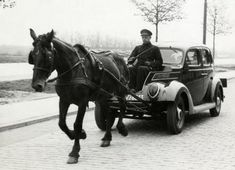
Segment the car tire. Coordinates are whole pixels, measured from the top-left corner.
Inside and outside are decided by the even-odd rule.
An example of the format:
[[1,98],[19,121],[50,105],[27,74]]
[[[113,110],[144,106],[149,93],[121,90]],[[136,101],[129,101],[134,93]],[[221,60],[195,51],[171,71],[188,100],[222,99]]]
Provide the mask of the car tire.
[[184,126],[185,118],[185,104],[183,99],[180,95],[177,100],[176,98],[176,101],[168,104],[167,109],[167,124],[169,132],[173,134],[179,134],[182,130]]
[[[95,121],[97,126],[100,130],[105,131],[106,129],[106,125],[105,114],[106,116],[105,110],[106,112],[105,106],[101,105],[99,102],[95,102]],[[112,119],[112,125],[114,124],[115,118],[114,116]]]
[[210,113],[211,117],[214,117],[219,116],[221,110],[222,98],[222,94],[220,89],[218,87],[215,93],[215,99],[214,99],[216,104],[215,108],[210,109]]

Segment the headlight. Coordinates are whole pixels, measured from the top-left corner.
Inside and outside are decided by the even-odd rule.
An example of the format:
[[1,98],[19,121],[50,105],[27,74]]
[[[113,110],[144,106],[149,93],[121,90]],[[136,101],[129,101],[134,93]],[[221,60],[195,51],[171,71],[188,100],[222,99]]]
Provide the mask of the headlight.
[[159,87],[158,83],[152,83],[148,85],[148,88],[147,93],[151,100],[152,99],[157,99],[160,91],[160,87]]

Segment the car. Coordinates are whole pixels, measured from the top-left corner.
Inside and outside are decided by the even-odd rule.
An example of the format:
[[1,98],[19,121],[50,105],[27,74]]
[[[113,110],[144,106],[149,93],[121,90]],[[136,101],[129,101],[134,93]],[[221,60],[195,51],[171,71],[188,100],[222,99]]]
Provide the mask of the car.
[[[189,44],[159,43],[158,46],[162,55],[163,61],[163,69],[160,71],[151,71],[146,78],[142,90],[134,94],[127,95],[126,100],[126,107],[125,118],[138,119],[155,119],[159,117],[165,117],[167,121],[167,126],[170,133],[174,134],[178,134],[183,130],[186,116],[202,112],[202,111],[209,110],[211,117],[219,116],[221,109],[221,105],[224,100],[224,92],[223,87],[227,87],[227,80],[222,78],[217,78],[215,75],[213,58],[210,50],[206,45],[200,44]],[[96,123],[99,128],[105,130],[105,125],[104,116],[102,115],[100,106],[96,106],[95,111]],[[113,98],[109,103],[113,113],[118,114],[119,110],[117,99]]]

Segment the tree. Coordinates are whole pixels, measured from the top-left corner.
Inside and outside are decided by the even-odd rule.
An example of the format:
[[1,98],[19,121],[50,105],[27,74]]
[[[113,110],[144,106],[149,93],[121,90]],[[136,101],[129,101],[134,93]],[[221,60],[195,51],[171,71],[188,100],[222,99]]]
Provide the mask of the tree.
[[182,19],[181,14],[181,10],[183,2],[185,2],[185,0],[148,0],[144,2],[143,1],[131,0],[136,6],[139,10],[140,10],[141,14],[147,22],[150,22],[154,24],[156,28],[156,37],[155,41],[157,42],[159,37],[158,36],[158,27],[160,23],[170,22],[177,19]]
[[212,34],[213,38],[213,59],[215,56],[215,50],[216,40],[216,36],[220,34],[224,34],[229,33],[229,31],[231,28],[224,15],[222,14],[225,14],[225,8],[221,1],[212,1],[214,2],[209,5],[208,14],[208,32]]
[[11,8],[15,7],[16,3],[15,0],[0,0],[0,7],[5,8]]

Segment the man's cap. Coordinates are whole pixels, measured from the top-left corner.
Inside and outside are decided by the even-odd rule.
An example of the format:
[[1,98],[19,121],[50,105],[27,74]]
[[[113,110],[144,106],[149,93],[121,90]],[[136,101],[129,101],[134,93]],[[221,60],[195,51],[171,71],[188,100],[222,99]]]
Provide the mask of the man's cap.
[[152,34],[152,32],[150,30],[146,29],[142,29],[140,32],[141,36],[148,35],[146,36],[151,36]]

